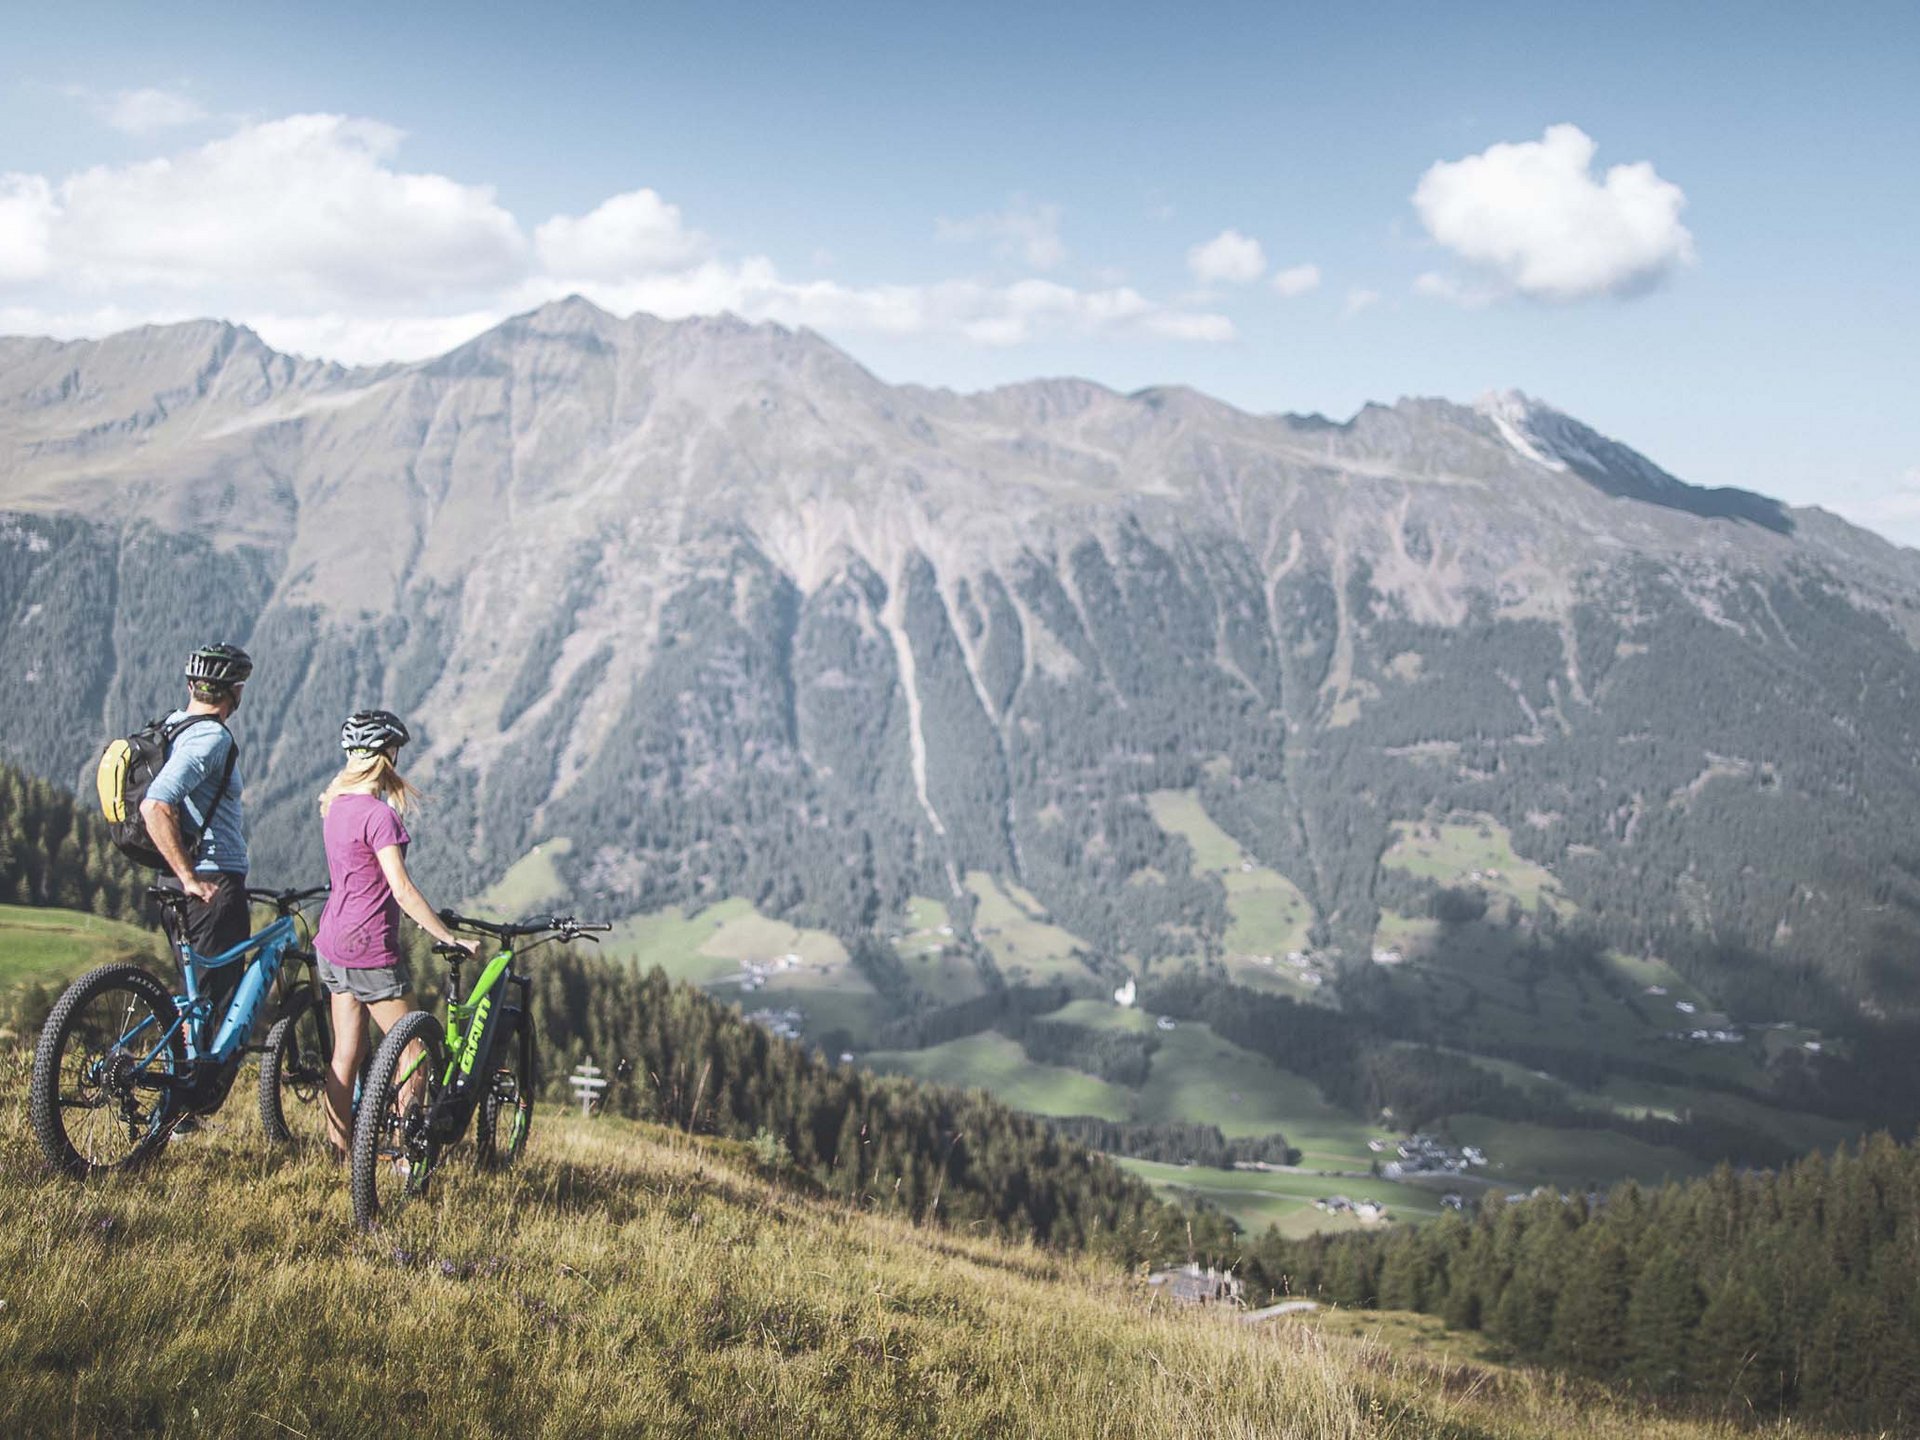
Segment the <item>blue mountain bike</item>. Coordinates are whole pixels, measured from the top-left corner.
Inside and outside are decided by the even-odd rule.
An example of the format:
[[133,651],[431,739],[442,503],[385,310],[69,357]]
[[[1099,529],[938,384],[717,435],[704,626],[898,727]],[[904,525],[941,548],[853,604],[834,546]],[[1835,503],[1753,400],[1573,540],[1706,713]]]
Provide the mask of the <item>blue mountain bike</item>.
[[[300,906],[328,893],[322,887],[306,890],[248,890],[248,899],[274,907],[278,918],[222,955],[202,958],[183,938],[176,943],[185,993],[176,995],[141,965],[117,961],[97,967],[73,983],[54,1006],[39,1037],[30,1087],[29,1118],[49,1164],[76,1177],[133,1166],[152,1155],[184,1117],[211,1115],[223,1105],[246,1056],[269,1049],[247,1043],[257,1021],[270,1004],[279,1012],[268,1042],[278,1037],[279,1051],[262,1057],[262,1113],[266,1121],[268,1072],[272,1073],[273,1109],[280,1126],[266,1125],[271,1139],[291,1139],[282,1104],[288,1095],[314,1103],[328,1057],[323,1014],[311,983],[276,986],[289,962],[310,962],[311,952],[302,946]],[[201,981],[202,972],[240,965],[239,979],[219,1013]],[[183,893],[157,887],[148,894],[165,906],[185,905]],[[319,1039],[306,1037],[317,1024]]]

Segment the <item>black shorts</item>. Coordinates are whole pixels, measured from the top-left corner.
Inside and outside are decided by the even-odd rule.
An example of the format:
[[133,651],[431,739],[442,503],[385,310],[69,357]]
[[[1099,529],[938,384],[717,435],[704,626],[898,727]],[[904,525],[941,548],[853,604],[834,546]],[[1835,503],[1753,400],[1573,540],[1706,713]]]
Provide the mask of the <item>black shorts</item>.
[[[199,876],[217,886],[214,898],[205,902],[190,898],[183,907],[161,906],[161,923],[176,947],[183,936],[198,955],[211,959],[245,941],[251,933],[251,918],[245,888],[245,874],[221,873]],[[241,961],[216,968],[200,968],[197,978],[198,989],[213,1000],[213,1015],[219,1016],[246,966]],[[169,878],[158,883],[179,891],[179,883]]]

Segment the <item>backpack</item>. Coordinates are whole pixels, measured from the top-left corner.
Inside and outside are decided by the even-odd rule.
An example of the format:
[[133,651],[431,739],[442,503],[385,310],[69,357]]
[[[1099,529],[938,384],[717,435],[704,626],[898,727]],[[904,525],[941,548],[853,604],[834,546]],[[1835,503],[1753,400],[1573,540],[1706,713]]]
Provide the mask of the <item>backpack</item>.
[[[111,741],[104,749],[97,764],[96,783],[101,809],[115,846],[131,861],[165,872],[171,868],[151,838],[140,809],[148,788],[169,760],[174,742],[182,732],[199,723],[208,721],[226,729],[215,715],[191,715],[170,725],[163,720],[153,720],[128,737]],[[237,760],[237,744],[231,740],[218,788],[203,825],[190,829],[182,816],[181,839],[187,854],[192,857],[227,792]]]

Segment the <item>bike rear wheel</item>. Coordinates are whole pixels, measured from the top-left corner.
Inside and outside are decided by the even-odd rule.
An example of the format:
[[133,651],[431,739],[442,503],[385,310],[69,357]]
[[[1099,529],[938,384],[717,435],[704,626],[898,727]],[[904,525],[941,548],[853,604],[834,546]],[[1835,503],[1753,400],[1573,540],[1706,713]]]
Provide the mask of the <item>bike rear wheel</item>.
[[97,967],[70,986],[53,1008],[40,1035],[30,1085],[29,1111],[36,1137],[50,1165],[79,1178],[98,1171],[129,1168],[148,1157],[163,1142],[175,1112],[170,1091],[150,1082],[182,1075],[188,1063],[174,999],[162,982],[136,965],[118,962]]
[[524,1150],[532,1122],[534,1083],[531,1048],[521,1028],[528,1022],[521,1016],[495,1043],[495,1053],[500,1056],[476,1117],[475,1146],[479,1162],[484,1168],[503,1169],[510,1167]]
[[351,1190],[356,1224],[371,1229],[377,1218],[425,1192],[440,1151],[429,1130],[429,1118],[442,1092],[446,1061],[444,1029],[430,1012],[415,1011],[402,1018],[386,1035],[374,1059],[356,1114],[352,1150]]
[[260,1060],[258,1105],[262,1128],[270,1142],[308,1148],[327,1144],[324,1086],[332,1055],[331,1033],[322,1004],[310,991],[296,991],[289,1010],[269,1029]]

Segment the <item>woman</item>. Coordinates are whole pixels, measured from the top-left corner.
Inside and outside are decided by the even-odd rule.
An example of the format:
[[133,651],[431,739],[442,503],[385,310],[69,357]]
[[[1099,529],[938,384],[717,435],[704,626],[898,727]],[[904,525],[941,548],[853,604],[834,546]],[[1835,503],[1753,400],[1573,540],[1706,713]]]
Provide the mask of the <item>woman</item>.
[[410,1010],[399,939],[399,917],[403,911],[438,941],[476,951],[477,943],[453,935],[408,875],[404,853],[411,840],[402,818],[419,798],[419,792],[398,773],[394,759],[410,737],[405,724],[388,711],[370,710],[353,713],[342,726],[341,745],[348,759],[319,798],[331,892],[314,940],[320,979],[330,993],[334,1050],[324,1089],[329,1141],[343,1161],[349,1153],[353,1092],[365,1037],[364,1015],[369,1012],[384,1033]]

